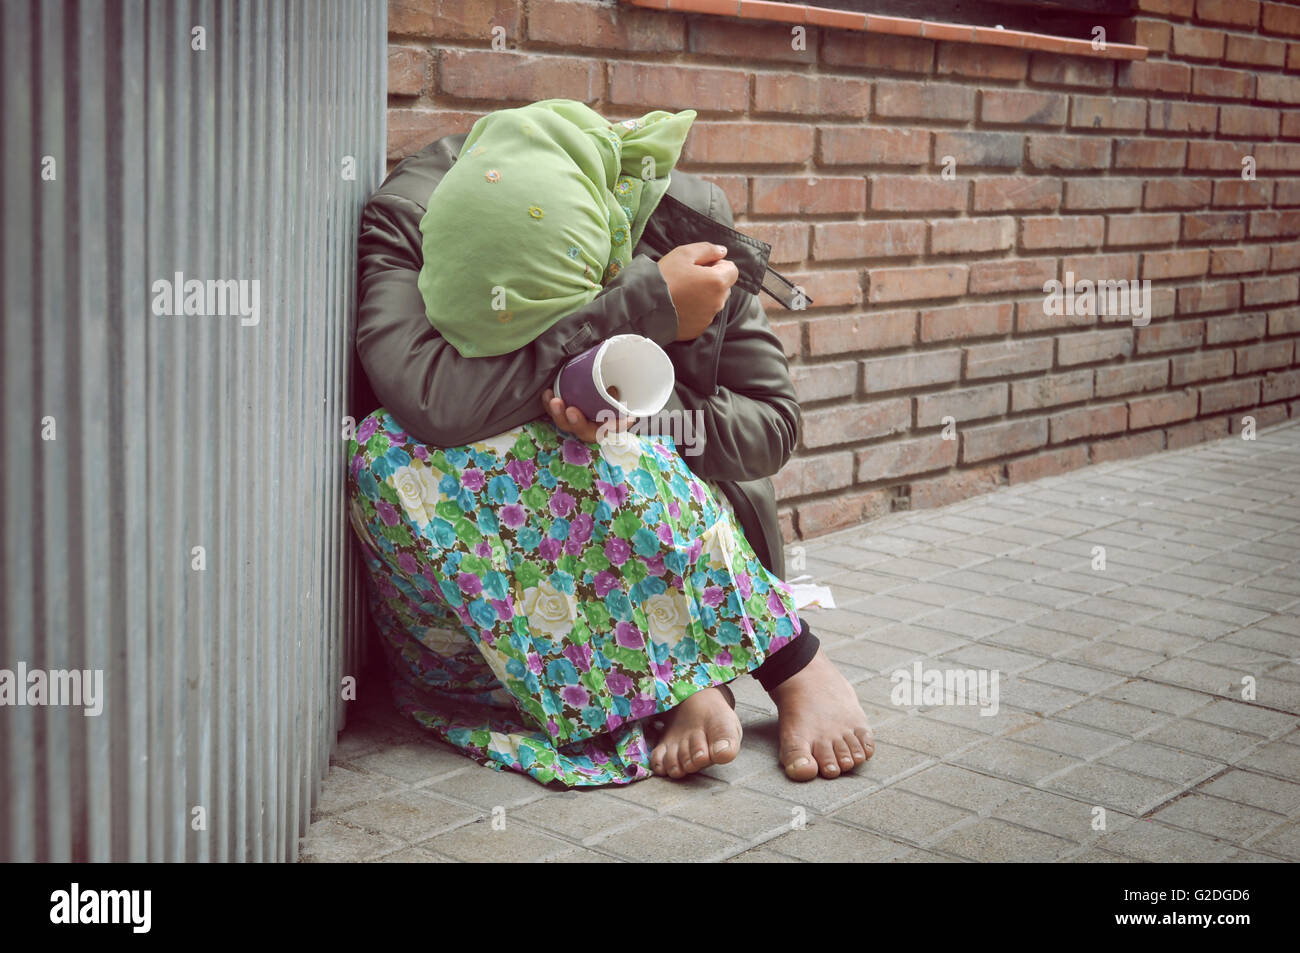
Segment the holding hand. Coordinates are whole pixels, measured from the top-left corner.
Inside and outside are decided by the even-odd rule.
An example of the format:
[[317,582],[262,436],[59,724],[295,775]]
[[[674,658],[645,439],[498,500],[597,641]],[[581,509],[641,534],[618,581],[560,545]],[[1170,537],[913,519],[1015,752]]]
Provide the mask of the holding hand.
[[541,395],[544,408],[557,427],[572,434],[580,440],[588,443],[597,442],[601,436],[611,430],[625,430],[636,422],[636,418],[624,417],[599,424],[589,421],[578,408],[566,405],[562,399],[555,397],[552,389],[548,388]]
[[726,303],[739,276],[737,265],[726,259],[727,247],[709,242],[697,242],[673,248],[659,259],[658,266],[668,286],[678,317],[677,341],[693,340],[703,334]]

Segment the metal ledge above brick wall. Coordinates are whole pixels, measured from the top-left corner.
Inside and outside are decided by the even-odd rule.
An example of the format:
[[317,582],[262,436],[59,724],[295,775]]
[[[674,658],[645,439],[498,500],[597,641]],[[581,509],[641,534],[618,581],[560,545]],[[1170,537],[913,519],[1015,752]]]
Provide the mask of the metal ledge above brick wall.
[[1005,47],[1111,60],[1144,60],[1149,50],[1142,46],[1107,42],[1102,49],[1094,48],[1090,40],[1065,38],[1043,34],[881,15],[766,0],[624,0],[631,5],[670,12],[705,14],[833,28],[946,41]]

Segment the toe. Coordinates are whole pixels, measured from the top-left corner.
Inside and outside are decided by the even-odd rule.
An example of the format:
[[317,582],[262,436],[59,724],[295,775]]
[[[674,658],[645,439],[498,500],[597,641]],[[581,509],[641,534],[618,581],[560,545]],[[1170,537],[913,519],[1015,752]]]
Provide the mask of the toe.
[[851,750],[843,737],[832,740],[832,746],[839,767],[842,772],[850,771],[855,765]]
[[819,740],[814,744],[812,749],[814,758],[820,767],[820,771],[823,777],[830,778],[836,777],[841,773],[832,744],[826,740]]
[[708,739],[703,729],[696,729],[690,733],[683,744],[682,759],[684,768],[692,773],[710,765]]
[[862,745],[867,759],[871,758],[874,752],[874,735],[870,728],[856,729],[855,733],[859,741]]
[[725,764],[734,760],[738,753],[741,739],[741,731],[738,719],[734,717],[727,719],[718,719],[706,725],[706,733],[709,745],[709,757],[712,764]]
[[810,746],[802,740],[794,740],[784,745],[781,754],[781,760],[787,775],[793,780],[800,781],[807,781],[817,776],[818,772],[817,763],[814,759]]
[[867,760],[867,755],[859,738],[851,732],[845,734],[843,740],[849,751],[854,767],[863,763]]
[[664,761],[666,748],[663,744],[659,744],[653,750],[651,754],[650,765],[653,774],[660,775],[666,773]]
[[678,758],[678,744],[665,744],[664,748],[663,763],[664,771],[669,777],[676,778],[682,777],[685,773],[680,766]]
[[689,736],[680,740],[677,751],[677,758],[683,777],[691,772],[695,769],[691,765],[693,748]]
[[739,750],[739,737],[731,732],[712,735],[710,742],[710,759],[713,764],[727,764],[734,760]]

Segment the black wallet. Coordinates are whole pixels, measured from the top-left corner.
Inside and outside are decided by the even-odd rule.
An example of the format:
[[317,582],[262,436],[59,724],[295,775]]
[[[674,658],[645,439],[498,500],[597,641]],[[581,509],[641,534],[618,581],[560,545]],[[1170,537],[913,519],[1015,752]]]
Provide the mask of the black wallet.
[[813,300],[805,291],[801,292],[795,285],[768,265],[771,248],[769,244],[735,230],[700,212],[666,193],[659,204],[670,206],[682,225],[673,227],[675,234],[665,236],[673,246],[698,241],[710,241],[728,248],[728,257],[737,267],[739,274],[736,284],[742,290],[755,295],[764,290],[789,310],[801,310],[812,304]]

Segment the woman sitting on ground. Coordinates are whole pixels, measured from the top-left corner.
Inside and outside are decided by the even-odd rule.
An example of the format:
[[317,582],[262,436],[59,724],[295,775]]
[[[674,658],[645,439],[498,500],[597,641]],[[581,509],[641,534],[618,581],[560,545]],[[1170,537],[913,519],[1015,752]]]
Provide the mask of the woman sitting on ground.
[[[350,515],[370,573],[370,599],[400,709],[474,759],[565,786],[629,783],[657,773],[677,778],[736,758],[742,731],[727,682],[753,673],[778,705],[783,769],[794,780],[839,776],[872,756],[873,738],[856,695],[799,618],[782,574],[781,538],[770,477],[787,461],[797,441],[799,414],[784,355],[755,295],[733,289],[739,271],[712,237],[733,235],[727,202],[717,187],[672,168],[694,112],[662,113],[611,125],[579,104],[553,100],[485,116],[469,135],[446,136],[399,165],[367,206],[362,225],[357,349],[369,382],[382,406],[363,420],[349,454]],[[634,434],[627,419],[601,428],[550,392],[557,370],[572,357],[618,333],[646,336],[669,352],[677,377],[664,417],[689,414],[703,423],[697,446],[679,448],[671,437]],[[592,228],[588,201],[605,204],[608,238]],[[481,288],[496,294],[490,312]]]

